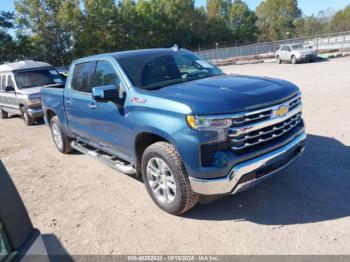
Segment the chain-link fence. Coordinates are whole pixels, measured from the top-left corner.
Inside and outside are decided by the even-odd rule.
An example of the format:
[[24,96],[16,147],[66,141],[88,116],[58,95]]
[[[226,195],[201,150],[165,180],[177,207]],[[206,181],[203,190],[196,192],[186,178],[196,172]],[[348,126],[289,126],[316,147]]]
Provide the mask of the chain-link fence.
[[206,50],[198,51],[197,53],[204,58],[209,60],[220,59],[224,59],[237,57],[270,54],[274,54],[279,48],[283,44],[302,43],[314,46],[317,50],[344,49],[350,48],[350,31],[345,32],[323,35],[301,38],[289,39],[271,42],[258,43],[249,45],[223,48],[219,48],[210,50]]

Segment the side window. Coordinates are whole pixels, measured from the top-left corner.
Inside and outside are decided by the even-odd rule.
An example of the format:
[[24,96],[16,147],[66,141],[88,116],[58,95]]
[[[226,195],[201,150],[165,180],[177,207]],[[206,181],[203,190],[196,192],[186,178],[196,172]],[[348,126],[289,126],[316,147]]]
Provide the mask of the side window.
[[2,90],[5,90],[6,84],[6,78],[7,76],[6,75],[2,75],[1,82]]
[[77,91],[87,93],[91,93],[92,86],[96,62],[86,62],[78,64],[75,65],[73,74],[72,79],[72,85],[71,83],[72,89],[73,89]]
[[15,88],[14,82],[12,76],[13,75],[8,75],[7,82],[7,86],[13,86],[11,87]]
[[100,61],[101,62],[97,62],[96,70],[95,74],[94,87],[102,86],[111,85],[115,86],[116,88],[120,86],[120,81],[112,65],[108,62]]

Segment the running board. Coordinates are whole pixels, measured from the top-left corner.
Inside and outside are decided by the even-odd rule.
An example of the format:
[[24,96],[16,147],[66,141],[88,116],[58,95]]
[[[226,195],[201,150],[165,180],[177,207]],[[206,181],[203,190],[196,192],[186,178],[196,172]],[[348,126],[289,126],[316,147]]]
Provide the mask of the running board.
[[100,150],[96,149],[92,149],[92,147],[85,144],[81,142],[75,141],[74,140],[71,144],[72,147],[78,151],[82,153],[90,156],[100,161],[114,169],[115,169],[123,173],[131,175],[135,174],[135,168],[130,164],[128,164],[122,161],[116,157],[114,156],[109,155]]

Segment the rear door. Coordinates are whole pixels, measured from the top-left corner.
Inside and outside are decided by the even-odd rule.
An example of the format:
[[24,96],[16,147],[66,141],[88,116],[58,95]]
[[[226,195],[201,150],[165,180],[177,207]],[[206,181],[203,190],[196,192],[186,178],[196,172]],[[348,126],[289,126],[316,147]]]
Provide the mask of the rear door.
[[284,58],[282,59],[286,60],[290,60],[291,56],[291,50],[290,46],[285,46],[284,49],[285,47]]
[[93,101],[91,92],[94,78],[94,74],[96,65],[96,61],[89,61],[75,64],[73,69],[72,76],[70,82],[65,89],[64,100],[64,104],[69,128],[74,135],[81,139],[89,142],[94,134],[94,130],[91,126],[91,111],[95,104],[95,102]]

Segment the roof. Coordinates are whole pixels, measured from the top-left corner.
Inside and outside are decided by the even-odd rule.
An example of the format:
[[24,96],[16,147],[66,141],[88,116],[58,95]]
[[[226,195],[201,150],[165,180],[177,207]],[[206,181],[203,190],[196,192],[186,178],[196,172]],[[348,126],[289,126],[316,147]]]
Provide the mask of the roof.
[[26,61],[22,61],[10,63],[0,65],[0,71],[10,71],[26,69],[39,68],[47,67],[51,67],[53,65],[43,62],[36,61],[30,60],[24,60]]
[[179,52],[188,51],[184,49],[179,49],[179,51],[175,51],[174,49],[170,48],[155,48],[153,49],[143,49],[127,51],[122,51],[110,53],[100,54],[81,58],[74,61],[76,63],[83,62],[90,59],[96,59],[106,57],[106,56],[113,57],[118,60],[119,59],[138,56],[140,55],[159,54],[167,54],[177,52]]
[[112,53],[112,55],[116,58],[125,58],[133,56],[145,55],[154,54],[165,54],[178,52],[171,48],[156,48],[154,49],[144,49],[128,51],[124,51]]

